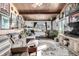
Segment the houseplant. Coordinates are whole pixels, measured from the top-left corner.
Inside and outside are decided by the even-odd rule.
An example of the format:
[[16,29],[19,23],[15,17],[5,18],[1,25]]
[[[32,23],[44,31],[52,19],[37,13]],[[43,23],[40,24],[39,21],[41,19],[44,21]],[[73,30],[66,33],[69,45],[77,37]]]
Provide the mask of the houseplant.
[[54,30],[50,31],[49,32],[49,38],[53,39],[58,36],[58,31]]

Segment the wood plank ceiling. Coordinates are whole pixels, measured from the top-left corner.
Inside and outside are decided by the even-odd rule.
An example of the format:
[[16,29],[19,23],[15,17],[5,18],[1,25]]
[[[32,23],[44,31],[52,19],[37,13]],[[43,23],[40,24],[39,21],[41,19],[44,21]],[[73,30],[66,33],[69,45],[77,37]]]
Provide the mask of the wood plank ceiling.
[[25,20],[49,20],[50,18],[55,19],[55,17],[58,16],[56,15],[60,13],[62,9],[65,5],[65,3],[44,3],[40,4],[42,3],[37,4],[33,3],[14,3],[14,5],[22,16],[23,16]]

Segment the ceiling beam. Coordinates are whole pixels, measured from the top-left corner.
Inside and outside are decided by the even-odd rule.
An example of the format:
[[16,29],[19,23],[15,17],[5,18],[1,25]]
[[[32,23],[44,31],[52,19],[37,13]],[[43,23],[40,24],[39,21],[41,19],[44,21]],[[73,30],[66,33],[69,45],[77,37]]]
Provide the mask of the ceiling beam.
[[52,19],[48,18],[50,19],[34,19],[28,18],[24,16],[23,17],[25,21],[53,21],[57,18],[56,17],[52,17]]
[[54,11],[42,10],[19,10],[19,13],[22,14],[59,14],[60,12],[61,11],[52,12]]
[[44,20],[46,19],[36,20],[29,19],[24,21],[53,21],[51,20],[47,20],[49,19]]

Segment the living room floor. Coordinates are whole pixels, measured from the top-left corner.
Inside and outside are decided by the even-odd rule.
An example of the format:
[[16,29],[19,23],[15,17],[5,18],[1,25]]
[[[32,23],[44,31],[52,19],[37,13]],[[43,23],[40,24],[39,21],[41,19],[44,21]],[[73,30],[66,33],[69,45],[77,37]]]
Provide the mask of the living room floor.
[[[54,40],[46,38],[38,38],[40,39],[36,42],[38,42],[37,53],[35,52],[36,53],[32,53],[32,55],[30,55],[31,56],[75,56],[75,54],[74,54],[67,49],[67,48],[60,45],[59,42],[55,42]],[[16,54],[13,56],[29,56],[28,54],[25,52],[21,54]],[[37,54],[38,55],[36,55],[36,54]]]
[[[40,46],[41,48],[39,51],[41,52],[37,53],[37,56],[41,55],[42,56],[76,56],[72,53],[66,48],[62,46],[57,42],[53,41],[55,40],[49,39],[43,39],[45,38],[41,39],[37,42],[39,42],[38,47]],[[42,48],[43,48],[43,49],[42,50]]]

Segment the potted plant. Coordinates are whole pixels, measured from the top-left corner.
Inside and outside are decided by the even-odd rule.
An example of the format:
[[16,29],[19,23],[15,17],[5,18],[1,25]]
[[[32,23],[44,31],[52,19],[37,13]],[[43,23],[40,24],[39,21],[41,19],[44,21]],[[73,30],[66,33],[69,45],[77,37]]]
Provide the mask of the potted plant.
[[54,30],[52,31],[50,31],[49,37],[53,39],[58,36],[58,31]]

